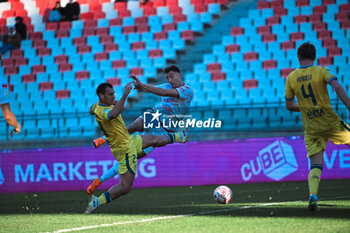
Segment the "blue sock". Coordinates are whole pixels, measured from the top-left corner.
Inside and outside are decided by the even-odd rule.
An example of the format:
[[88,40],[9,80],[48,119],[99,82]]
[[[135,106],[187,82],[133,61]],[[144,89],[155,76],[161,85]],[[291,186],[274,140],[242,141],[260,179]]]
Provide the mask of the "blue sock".
[[143,150],[145,153],[147,155],[153,151],[154,149],[155,148],[151,146],[149,147],[148,147]]
[[100,181],[103,182],[117,175],[118,175],[119,171],[118,168],[119,164],[118,163],[116,164],[100,177]]
[[167,134],[169,141],[169,143],[174,143],[175,139],[175,135],[172,133],[168,133],[168,136]]

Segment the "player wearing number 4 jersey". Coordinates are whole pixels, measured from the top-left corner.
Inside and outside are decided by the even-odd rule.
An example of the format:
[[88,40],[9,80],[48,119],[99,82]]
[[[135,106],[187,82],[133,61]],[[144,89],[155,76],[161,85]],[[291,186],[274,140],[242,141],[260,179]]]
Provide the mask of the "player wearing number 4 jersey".
[[[317,197],[320,177],[323,167],[323,156],[328,140],[335,144],[345,144],[350,145],[350,128],[334,111],[331,106],[327,88],[327,84],[331,85],[340,99],[350,112],[350,101],[346,93],[342,87],[337,81],[337,77],[333,75],[324,67],[312,66],[316,57],[316,49],[311,43],[304,43],[298,49],[298,58],[301,66],[288,75],[285,90],[286,108],[291,111],[301,112],[302,121],[304,132],[304,138],[308,157],[310,158],[311,166],[308,178],[309,190],[310,195],[309,200],[309,210],[317,210]],[[295,95],[297,99],[297,103],[293,102]]]

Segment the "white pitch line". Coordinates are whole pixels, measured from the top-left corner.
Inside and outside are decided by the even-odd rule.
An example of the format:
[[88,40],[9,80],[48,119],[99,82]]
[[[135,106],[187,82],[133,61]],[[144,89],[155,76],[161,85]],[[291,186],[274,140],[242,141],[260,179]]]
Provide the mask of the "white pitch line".
[[[295,201],[275,202],[256,205],[250,205],[238,207],[222,209],[207,211],[200,212],[180,215],[173,215],[161,217],[157,217],[132,221],[117,222],[106,224],[94,225],[75,228],[63,229],[52,232],[55,233],[60,233],[67,232],[80,231],[99,228],[115,226],[120,225],[132,224],[137,223],[141,223],[157,221],[162,220],[179,218],[195,216],[212,214],[232,211],[235,210],[247,209],[254,208],[259,208],[267,206],[279,205],[279,204],[296,202],[300,202],[303,200],[297,200]],[[340,199],[349,198],[350,196],[341,196],[339,197],[329,198],[325,198],[319,200],[325,200]]]

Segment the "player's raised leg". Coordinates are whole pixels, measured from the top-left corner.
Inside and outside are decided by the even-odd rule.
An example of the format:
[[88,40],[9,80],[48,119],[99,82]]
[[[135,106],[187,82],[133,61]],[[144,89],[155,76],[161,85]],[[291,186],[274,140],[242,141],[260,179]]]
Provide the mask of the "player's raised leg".
[[321,175],[323,167],[323,157],[324,151],[321,151],[311,156],[310,157],[311,166],[310,171],[308,176],[309,194],[310,194],[309,199],[309,210],[317,210],[318,206],[317,203],[318,199],[317,194],[318,196],[318,190],[320,182]]

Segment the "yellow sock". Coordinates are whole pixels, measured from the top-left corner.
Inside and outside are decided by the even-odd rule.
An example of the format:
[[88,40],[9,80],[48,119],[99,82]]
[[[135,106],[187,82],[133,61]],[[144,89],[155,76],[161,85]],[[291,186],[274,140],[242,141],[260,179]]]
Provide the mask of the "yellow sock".
[[312,195],[313,194],[317,196],[318,192],[319,185],[320,181],[321,174],[323,167],[323,166],[319,164],[315,164],[311,166],[311,169],[309,173],[308,179],[309,191],[310,195]]
[[106,192],[104,193],[98,197],[99,201],[98,202],[98,206],[100,206],[108,203],[112,201],[112,199],[109,193],[110,192]]

